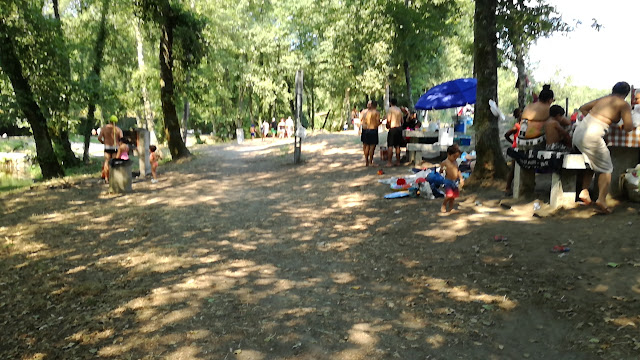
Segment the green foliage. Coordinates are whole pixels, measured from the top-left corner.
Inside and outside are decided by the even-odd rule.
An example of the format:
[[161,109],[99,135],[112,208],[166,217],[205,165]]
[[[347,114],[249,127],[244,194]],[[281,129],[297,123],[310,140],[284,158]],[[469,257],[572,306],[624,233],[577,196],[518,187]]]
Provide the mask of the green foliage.
[[510,61],[515,61],[515,53],[519,47],[527,48],[538,39],[542,37],[547,37],[556,32],[570,32],[572,29],[562,18],[557,12],[556,7],[546,3],[546,0],[537,1],[535,3],[523,0],[498,0],[497,17],[497,27],[503,56]]

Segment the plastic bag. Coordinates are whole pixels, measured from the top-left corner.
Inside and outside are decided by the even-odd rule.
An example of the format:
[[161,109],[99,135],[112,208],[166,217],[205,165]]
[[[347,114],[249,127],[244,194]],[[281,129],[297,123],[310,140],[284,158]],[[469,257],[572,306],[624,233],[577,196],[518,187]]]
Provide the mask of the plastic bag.
[[302,139],[305,139],[306,137],[306,128],[304,128],[299,120],[297,120],[297,125],[296,136]]

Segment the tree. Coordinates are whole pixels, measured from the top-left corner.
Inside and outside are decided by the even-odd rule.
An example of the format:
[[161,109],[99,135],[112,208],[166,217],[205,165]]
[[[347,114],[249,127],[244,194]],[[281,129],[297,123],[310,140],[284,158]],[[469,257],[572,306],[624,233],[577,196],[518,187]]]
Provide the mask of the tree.
[[0,22],[0,66],[4,72],[9,78],[13,87],[17,102],[21,111],[27,119],[31,127],[36,145],[37,161],[41,169],[42,175],[44,179],[64,176],[63,170],[55,156],[48,131],[46,120],[39,105],[35,101],[34,94],[28,80],[24,77],[21,63],[16,52],[16,48],[14,42],[15,33],[6,20],[2,19]]
[[197,66],[204,52],[201,34],[205,24],[198,19],[190,12],[180,8],[178,4],[171,3],[167,0],[154,1],[150,0],[139,0],[138,5],[141,10],[141,14],[144,20],[150,20],[160,26],[159,58],[161,82],[161,100],[164,119],[165,136],[173,159],[187,157],[191,155],[181,136],[180,125],[176,110],[174,91],[174,35],[177,41],[175,50],[178,50],[179,56],[186,68],[190,66]]
[[60,104],[60,111],[57,112],[59,119],[53,122],[51,129],[53,140],[61,150],[61,155],[63,163],[67,166],[78,165],[78,160],[71,148],[69,136],[69,121],[68,121],[70,97],[71,74],[70,61],[67,50],[62,21],[60,15],[58,0],[52,0],[54,16],[56,23],[56,42],[60,45],[55,47],[57,51],[54,54],[55,60],[59,65],[61,87],[64,91],[60,95],[61,99]]
[[561,16],[555,16],[557,12],[555,7],[548,4],[543,0],[533,3],[523,0],[499,0],[497,10],[497,22],[500,42],[505,57],[517,66],[518,107],[522,110],[525,106],[526,76],[526,59],[529,46],[541,37],[547,37],[556,32],[567,32],[572,30],[570,26],[562,20]]
[[103,59],[104,51],[107,35],[106,21],[109,8],[110,0],[102,0],[101,15],[97,34],[93,49],[93,63],[90,72],[87,77],[86,82],[89,93],[88,98],[87,116],[82,127],[84,138],[84,145],[83,162],[89,163],[89,150],[91,131],[95,123],[95,118],[96,106],[100,97],[100,79],[103,66]]
[[491,112],[489,106],[489,99],[497,99],[497,51],[496,22],[496,12],[497,0],[477,0],[475,9],[474,22],[474,67],[477,80],[477,95],[474,124],[476,128],[476,139],[477,163],[472,176],[476,179],[487,178],[504,178],[508,170],[499,145],[498,120]]

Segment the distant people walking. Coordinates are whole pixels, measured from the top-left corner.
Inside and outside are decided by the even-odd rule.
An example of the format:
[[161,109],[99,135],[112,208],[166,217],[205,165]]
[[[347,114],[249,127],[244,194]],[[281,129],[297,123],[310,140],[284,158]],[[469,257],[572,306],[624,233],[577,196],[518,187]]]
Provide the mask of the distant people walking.
[[365,114],[362,124],[362,129],[361,140],[363,144],[363,151],[365,158],[365,166],[373,165],[373,159],[376,145],[378,144],[378,127],[380,124],[380,114],[377,109],[377,101],[371,101],[370,105]]
[[294,130],[294,123],[290,115],[286,120],[285,124],[286,126],[286,137],[289,138],[293,136]]
[[267,121],[263,121],[262,124],[262,138],[263,142],[265,137],[266,138],[269,134],[270,127],[268,122]]
[[286,129],[286,124],[284,118],[281,118],[277,126],[277,132],[278,138],[283,138],[285,137]]
[[255,139],[256,137],[256,127],[254,123],[251,123],[250,130],[251,139]]
[[277,123],[275,117],[273,117],[270,126],[270,130],[272,138],[274,138],[276,137],[277,129]]

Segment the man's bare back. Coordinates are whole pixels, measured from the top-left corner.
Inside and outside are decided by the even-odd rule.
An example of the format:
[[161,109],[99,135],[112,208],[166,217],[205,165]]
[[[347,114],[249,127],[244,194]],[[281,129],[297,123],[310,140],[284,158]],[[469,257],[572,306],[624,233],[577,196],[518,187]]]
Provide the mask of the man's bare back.
[[395,106],[391,106],[388,110],[387,113],[387,117],[386,115],[387,120],[388,128],[392,128],[399,127],[402,125],[403,114],[402,111],[399,107]]
[[380,114],[377,109],[373,108],[368,110],[367,111],[363,120],[363,129],[377,129],[377,128],[380,124]]
[[589,114],[599,120],[607,124],[617,123],[621,118],[623,121],[625,131],[631,131],[633,128],[631,118],[631,106],[622,97],[614,95],[608,95],[590,102],[580,107],[580,111],[585,115]]
[[568,133],[556,119],[550,118],[545,124],[545,130],[546,144],[548,145],[558,143],[564,143],[568,145],[570,144],[570,138],[568,137]]
[[[98,138],[99,141],[106,146],[110,147],[114,147],[119,139],[123,137],[122,130],[116,126],[112,124],[108,124],[103,126],[99,135]],[[114,139],[114,126],[116,130],[116,136]]]

